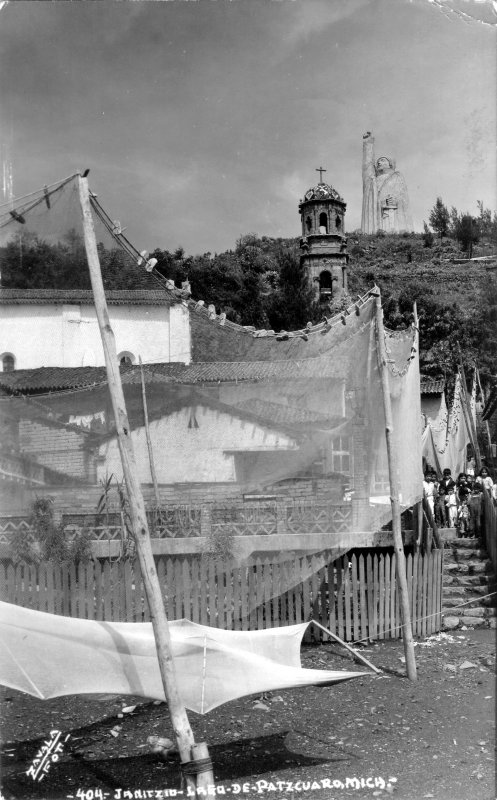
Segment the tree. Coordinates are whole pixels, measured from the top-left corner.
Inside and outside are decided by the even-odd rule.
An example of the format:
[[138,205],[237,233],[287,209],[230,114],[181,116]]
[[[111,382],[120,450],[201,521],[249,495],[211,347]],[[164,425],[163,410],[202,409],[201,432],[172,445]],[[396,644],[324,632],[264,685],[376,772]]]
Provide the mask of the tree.
[[272,296],[268,314],[272,329],[277,330],[291,330],[303,328],[308,322],[314,320],[318,314],[318,305],[314,298],[314,292],[306,273],[300,268],[300,260],[296,253],[287,248],[278,254],[279,278],[279,284]]
[[450,211],[449,234],[455,238],[455,234],[458,223],[459,217],[458,211],[456,207],[452,206]]
[[434,238],[433,233],[429,229],[427,224],[424,220],[423,224],[424,228],[423,239],[424,245],[426,248],[430,248],[433,246]]
[[492,222],[492,214],[490,209],[484,208],[483,201],[477,201],[477,205],[479,212],[478,222],[480,235],[483,236],[488,236],[491,234]]
[[433,230],[440,235],[440,239],[441,241],[443,236],[447,236],[449,227],[450,217],[447,207],[444,205],[441,197],[437,197],[436,203],[429,215],[429,222]]
[[473,245],[479,241],[478,221],[468,213],[461,215],[456,226],[455,232],[455,236],[460,245],[462,250],[467,253],[469,258],[472,258]]

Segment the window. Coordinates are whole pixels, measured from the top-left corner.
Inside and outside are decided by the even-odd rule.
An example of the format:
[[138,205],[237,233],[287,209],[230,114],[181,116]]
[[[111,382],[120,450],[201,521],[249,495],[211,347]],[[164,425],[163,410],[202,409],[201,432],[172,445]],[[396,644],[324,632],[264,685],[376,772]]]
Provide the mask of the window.
[[332,276],[330,271],[325,270],[320,273],[319,278],[320,299],[324,300],[328,299],[332,294]]
[[327,214],[324,212],[322,212],[319,217],[319,229],[320,233],[328,233],[328,225]]
[[1,356],[2,366],[2,372],[10,372],[15,370],[15,358],[13,354],[9,353],[5,353]]
[[331,459],[333,472],[349,475],[351,474],[350,453],[351,444],[350,437],[346,436],[340,436],[333,439],[331,445]]
[[341,226],[341,220],[340,216],[337,215],[335,221],[336,229],[339,230],[340,230]]
[[118,361],[120,365],[131,365],[135,363],[135,357],[130,351],[124,351],[118,354]]
[[306,224],[307,232],[310,233],[312,229],[312,222],[311,217],[307,217],[306,220]]

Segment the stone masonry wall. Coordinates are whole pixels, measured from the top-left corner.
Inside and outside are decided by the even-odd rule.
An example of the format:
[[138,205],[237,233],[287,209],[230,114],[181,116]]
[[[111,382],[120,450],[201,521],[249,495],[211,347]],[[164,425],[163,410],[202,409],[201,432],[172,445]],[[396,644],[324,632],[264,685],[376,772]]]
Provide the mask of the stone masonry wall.
[[81,479],[87,478],[87,471],[88,467],[87,454],[84,448],[85,440],[85,435],[67,427],[61,427],[51,426],[27,419],[22,419],[19,424],[19,436],[21,453],[34,457],[37,462],[50,468]]

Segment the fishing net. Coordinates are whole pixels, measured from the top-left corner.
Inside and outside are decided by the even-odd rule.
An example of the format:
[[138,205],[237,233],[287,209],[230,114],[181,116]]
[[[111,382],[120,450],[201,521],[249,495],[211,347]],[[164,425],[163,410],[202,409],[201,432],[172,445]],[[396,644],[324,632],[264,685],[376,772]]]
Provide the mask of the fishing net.
[[[323,577],[338,557],[347,572],[347,553],[390,541],[391,505],[378,335],[384,335],[393,424],[393,447],[403,512],[421,498],[421,422],[416,328],[380,334],[376,320],[376,292],[370,292],[336,316],[294,332],[261,331],[231,323],[223,309],[199,298],[186,280],[180,288],[157,272],[155,260],[127,240],[124,227],[104,211],[100,198],[90,194],[93,221],[138,472],[145,501],[152,540],[169,614],[220,627],[268,627],[306,621],[312,613],[306,586],[314,585],[313,596],[328,622],[335,596]],[[2,370],[0,377],[2,511],[1,552],[5,571],[18,559],[70,559],[69,577],[46,580],[41,593],[39,579],[26,568],[21,586],[4,598],[40,609],[100,619],[148,619],[135,562],[129,507],[85,253],[78,175],[0,208],[0,265],[2,272]],[[117,583],[108,580],[115,561],[130,564]],[[91,581],[82,566],[89,546],[93,560]],[[118,276],[120,289],[108,287]]]

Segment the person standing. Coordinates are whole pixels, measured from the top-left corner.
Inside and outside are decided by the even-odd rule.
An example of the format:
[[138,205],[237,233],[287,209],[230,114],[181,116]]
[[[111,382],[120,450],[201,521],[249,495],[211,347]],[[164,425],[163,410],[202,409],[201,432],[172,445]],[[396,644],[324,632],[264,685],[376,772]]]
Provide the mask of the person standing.
[[482,484],[476,481],[472,481],[470,477],[468,481],[468,485],[470,489],[470,494],[468,499],[468,503],[470,518],[468,527],[470,536],[479,538],[481,533],[482,515],[482,496],[483,488]]
[[434,517],[435,511],[435,497],[436,491],[435,486],[434,477],[431,473],[427,473],[424,478],[423,483],[423,492],[425,499],[426,499],[432,514]]
[[451,495],[455,495],[456,485],[451,475],[451,468],[447,468],[443,470],[443,476],[439,484],[438,497],[437,505],[441,519],[442,527],[451,527],[451,522],[449,510],[449,499]]

